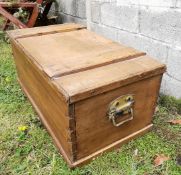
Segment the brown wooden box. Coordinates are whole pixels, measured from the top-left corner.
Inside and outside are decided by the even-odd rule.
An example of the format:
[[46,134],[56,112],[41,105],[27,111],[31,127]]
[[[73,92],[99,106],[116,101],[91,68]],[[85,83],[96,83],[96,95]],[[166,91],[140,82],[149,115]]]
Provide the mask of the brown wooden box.
[[65,24],[52,26],[10,31],[8,33],[11,39],[12,47],[18,74],[18,78],[22,88],[36,110],[40,118],[53,138],[55,143],[70,167],[75,167],[83,164],[92,158],[104,152],[120,146],[122,144],[144,133],[150,129],[152,125],[152,119],[160,87],[162,75],[166,68],[166,66],[147,56],[143,53],[132,48],[124,46],[95,34],[87,30],[83,26],[76,24]]

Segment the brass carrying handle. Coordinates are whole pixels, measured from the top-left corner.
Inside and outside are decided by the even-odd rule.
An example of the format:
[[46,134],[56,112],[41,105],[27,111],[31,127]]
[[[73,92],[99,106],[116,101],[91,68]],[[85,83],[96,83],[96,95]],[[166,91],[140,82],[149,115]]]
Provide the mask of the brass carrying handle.
[[[111,102],[108,109],[108,117],[111,122],[112,120],[112,124],[117,127],[118,127],[123,124],[131,120],[133,120],[134,116],[133,107],[132,109],[134,102],[133,95],[127,94],[129,95],[125,95],[118,98]],[[121,121],[117,123],[116,120],[116,118],[120,117],[124,117],[125,115],[129,115],[130,116],[126,117],[126,119]]]
[[118,127],[123,124],[131,120],[133,120],[133,109],[131,108],[129,112],[130,117],[125,120],[118,123],[116,121],[115,116],[112,116],[112,122],[114,126]]

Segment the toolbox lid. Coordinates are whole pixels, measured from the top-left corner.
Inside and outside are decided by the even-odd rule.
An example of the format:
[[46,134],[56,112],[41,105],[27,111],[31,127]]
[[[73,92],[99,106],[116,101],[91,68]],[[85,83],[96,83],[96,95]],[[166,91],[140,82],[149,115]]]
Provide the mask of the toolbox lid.
[[161,64],[157,61],[147,56],[142,56],[133,59],[111,64],[105,66],[76,73],[68,75],[54,79],[54,84],[60,89],[67,93],[67,95],[70,99],[70,102],[74,102],[77,101],[93,96],[112,90],[144,79],[161,74],[165,72],[166,68],[164,64]]
[[166,69],[165,65],[145,55],[146,54],[129,47],[127,47],[100,36],[90,31],[86,30],[83,26],[76,24],[63,24],[65,25],[60,25],[44,27],[40,27],[29,29],[17,30],[8,32],[10,37],[27,56],[32,61],[50,78],[52,82],[61,92],[67,100],[71,103],[120,87],[139,80],[163,73]]
[[[16,41],[23,49],[25,53],[39,65],[50,78],[54,77],[58,77],[69,74],[82,71],[109,64],[115,62],[121,61],[142,55],[145,55],[145,53],[136,50],[132,48],[121,45],[108,39],[106,39],[92,32],[85,29],[80,26],[73,26],[72,30],[65,31],[61,32],[55,32],[55,27],[52,29],[54,33],[41,32],[45,30],[43,27],[38,30],[35,27],[36,31],[29,34],[23,30],[24,31],[22,35],[16,31]],[[36,35],[39,30],[41,34]],[[65,29],[65,25],[63,25]]]

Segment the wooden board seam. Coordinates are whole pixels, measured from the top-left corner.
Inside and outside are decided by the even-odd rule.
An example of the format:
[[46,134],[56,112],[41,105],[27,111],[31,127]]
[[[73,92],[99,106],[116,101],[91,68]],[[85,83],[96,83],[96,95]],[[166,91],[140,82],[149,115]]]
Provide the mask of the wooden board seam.
[[70,106],[69,104],[69,126],[70,138],[72,155],[72,160],[73,162],[76,161],[77,157],[77,146],[76,131],[76,127],[75,112],[75,104],[71,104]]
[[[78,94],[72,94],[74,95],[69,94],[69,102],[70,104],[76,102],[89,98],[90,98],[99,94],[100,94],[114,90],[118,88],[126,86],[132,83],[134,83],[140,81],[144,79],[150,78],[163,73],[167,69],[164,67],[160,67],[154,70],[148,71],[146,77],[145,75],[140,76],[139,80],[134,77],[134,76],[121,82],[122,81],[118,81],[107,84],[103,86],[98,87],[90,90],[88,90]],[[59,83],[56,83],[58,86],[57,88],[60,88],[60,85],[57,84]]]
[[141,53],[138,53],[131,55],[120,58],[118,58],[114,60],[109,61],[102,63],[101,63],[94,65],[86,67],[80,68],[73,70],[62,73],[58,73],[52,76],[53,79],[60,78],[60,77],[76,73],[82,72],[88,70],[90,70],[96,68],[101,67],[112,64],[125,61],[131,59],[146,55],[147,54],[143,52],[139,52]]
[[21,37],[20,36],[15,38],[15,39],[26,38],[30,37],[39,36],[51,34],[60,33],[70,32],[76,30],[86,29],[86,27],[82,28],[71,29],[67,29],[60,31],[55,31],[44,33],[35,34],[29,35],[25,35]]
[[70,32],[76,30],[86,29],[86,27],[84,26],[79,26],[81,27],[70,28],[62,30],[56,30],[55,32],[55,30],[47,32],[42,32],[34,34],[25,34],[21,36],[13,37],[13,34],[11,34],[15,31],[8,31],[6,32],[9,37],[14,39],[17,40],[15,39],[26,38],[36,36],[40,36],[45,35],[59,33]]
[[50,78],[43,70],[41,65],[37,62],[36,63],[36,59],[35,61],[30,54],[26,53],[26,52],[22,46],[18,44],[16,40],[12,40],[11,42],[15,45],[16,45],[16,47],[20,52],[24,52],[22,53],[29,58],[29,57],[33,59],[29,59],[28,58],[29,63],[35,65],[41,72],[48,81],[49,79],[48,83],[55,89],[59,96],[62,94],[61,98],[63,101],[64,99],[64,101],[69,103],[70,99],[70,98],[66,91],[62,88],[61,87],[61,92],[63,93],[60,93],[60,88],[57,87],[56,83],[54,83],[53,79]]
[[126,56],[121,58],[117,58],[117,59],[101,63],[99,63],[95,65],[90,66],[76,69],[71,71],[68,71],[64,73],[58,73],[52,76],[49,76],[47,72],[45,71],[47,70],[43,68],[41,64],[37,62],[33,55],[26,51],[22,44],[17,40],[14,40],[14,41],[21,49],[22,51],[23,49],[24,54],[28,56],[38,67],[44,74],[46,74],[46,76],[53,79],[60,78],[60,77],[76,73],[82,72],[87,70],[91,70],[95,68],[101,67],[112,64],[125,61],[140,57],[141,56],[143,56],[147,54],[144,52],[133,53],[133,55]]
[[[60,94],[62,93],[64,96],[64,101],[65,101],[70,104],[71,104],[78,101],[95,96],[95,95],[110,91],[117,88],[130,84],[125,81],[125,82],[120,83],[120,80],[119,82],[115,82],[111,83],[111,88],[109,83],[109,85],[106,85],[105,85],[103,89],[102,87],[100,88],[105,90],[101,92],[99,90],[100,87],[96,88],[91,90],[91,92],[85,91],[81,93],[77,94],[68,94],[66,90],[61,86],[53,80],[55,80],[58,78],[50,78],[43,69],[41,65],[35,60],[34,59],[31,54],[27,53],[21,45],[15,40],[11,41],[18,46],[16,47],[24,54],[30,58],[32,58],[28,60],[33,64],[34,64],[40,69],[42,73],[46,78],[50,80],[50,81],[59,93]],[[140,79],[136,81],[139,81],[143,79],[163,73],[166,69],[167,68],[162,66],[164,65],[159,65],[161,66],[156,69],[157,70],[153,70],[149,71],[149,75],[148,73],[146,77],[145,75],[140,76]],[[83,95],[81,94],[88,94],[84,97],[79,97]],[[131,83],[135,82],[133,77],[130,78],[134,80],[132,81],[131,79]],[[110,87],[108,88],[107,86],[108,86]],[[86,71],[85,69],[84,71]]]

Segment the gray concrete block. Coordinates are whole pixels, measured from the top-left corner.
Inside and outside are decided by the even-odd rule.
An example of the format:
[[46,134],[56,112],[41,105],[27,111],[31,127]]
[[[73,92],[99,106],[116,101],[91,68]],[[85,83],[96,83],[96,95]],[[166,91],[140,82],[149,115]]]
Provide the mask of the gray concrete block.
[[96,1],[93,1],[91,4],[91,21],[95,23],[100,23],[100,2]]
[[139,12],[137,7],[119,6],[118,6],[114,3],[103,3],[101,6],[101,22],[102,24],[120,29],[126,30],[134,32],[138,32],[138,12]]
[[79,18],[69,15],[67,15],[63,13],[59,13],[58,20],[57,18],[59,24],[60,23],[77,23],[82,24],[86,26],[86,20],[84,19]]
[[181,8],[181,0],[177,0],[176,5],[177,8]]
[[164,94],[173,96],[177,98],[181,98],[181,82],[174,79],[170,77],[166,74],[163,76],[163,82],[162,80],[163,84],[162,89],[161,89]]
[[[165,94],[165,80],[166,79],[162,78],[160,89],[160,93]],[[165,75],[164,73],[163,78]]]
[[102,36],[104,36],[106,38],[111,39],[115,41],[117,41],[117,37],[118,29],[113,28],[97,24],[98,23],[91,23],[91,30],[101,35]]
[[181,43],[181,37],[179,39],[179,36],[181,36],[181,30],[180,31],[181,23],[181,12],[178,10],[169,9],[161,8],[141,8],[140,13],[140,30],[141,34],[142,34],[151,38],[152,38],[165,42],[173,44],[173,42],[174,42],[180,45]]
[[59,12],[59,5],[58,1],[55,3],[53,3],[50,9],[50,11],[55,12],[55,11]]
[[139,6],[139,5],[143,6],[141,5],[148,6],[163,7],[175,7],[176,5],[176,1],[178,0],[117,0],[117,4],[120,5],[135,5]]
[[116,3],[118,1],[116,0],[90,0],[93,2],[108,3]]
[[177,11],[176,11],[178,15],[175,16],[175,18],[178,18],[177,21],[176,25],[175,25],[173,30],[175,30],[175,34],[173,43],[172,44],[176,46],[181,47],[181,9],[177,9]]
[[63,0],[58,0],[59,6],[59,11],[64,13],[67,14],[74,16],[76,16],[76,0],[65,0],[67,1]]
[[[167,65],[168,69],[167,67],[168,74],[172,76],[174,78],[180,81],[181,81],[181,48],[177,49],[170,49],[169,51]],[[180,90],[181,92],[181,89]]]
[[169,47],[168,45],[163,43],[138,34],[135,34],[124,31],[118,31],[118,40],[119,42],[137,49],[145,52],[149,55],[162,62],[162,63],[166,63],[167,59],[167,55]]
[[86,0],[76,0],[76,16],[80,17],[81,18],[86,19]]

